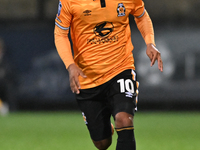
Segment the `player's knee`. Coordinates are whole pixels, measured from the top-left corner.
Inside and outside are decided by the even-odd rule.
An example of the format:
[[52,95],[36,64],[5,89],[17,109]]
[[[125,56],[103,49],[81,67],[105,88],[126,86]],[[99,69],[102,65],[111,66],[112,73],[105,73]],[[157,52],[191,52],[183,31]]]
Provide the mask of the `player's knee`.
[[116,128],[120,128],[129,126],[133,126],[133,116],[132,115],[125,112],[120,112],[116,114],[115,117],[115,124]]
[[93,141],[94,145],[100,150],[105,150],[110,146],[112,141],[111,142],[111,138],[109,138],[104,140],[98,141]]

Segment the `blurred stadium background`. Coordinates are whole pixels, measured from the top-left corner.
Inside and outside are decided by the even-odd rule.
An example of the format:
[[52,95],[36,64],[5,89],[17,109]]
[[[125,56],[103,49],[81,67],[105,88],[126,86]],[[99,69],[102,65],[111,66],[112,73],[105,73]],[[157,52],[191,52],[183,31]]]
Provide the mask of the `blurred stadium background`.
[[[0,149],[5,150],[58,150],[62,149],[73,150],[84,150],[94,149],[80,112],[77,107],[74,96],[70,90],[68,78],[68,73],[58,55],[54,45],[54,19],[57,12],[58,0],[0,0]],[[138,75],[138,80],[140,81],[139,110],[135,118],[135,131],[138,150],[199,150],[200,132],[199,128],[200,120],[200,30],[200,0],[144,0],[147,9],[152,19],[154,25],[157,48],[161,51],[164,64],[164,73],[159,72],[156,65],[151,68],[150,63],[145,53],[145,44],[139,32],[136,28],[133,18],[130,16],[132,32],[132,40],[135,48],[133,52],[135,58]],[[115,132],[113,139],[113,143],[109,150],[114,150],[117,136]],[[8,112],[8,107],[11,112],[5,117],[1,117]]]
[[[58,0],[0,0],[0,37],[1,49],[4,49],[3,61],[1,61],[1,68],[0,72],[1,82],[0,86],[1,90],[1,99],[8,104],[11,111],[30,110],[65,110],[78,109],[74,97],[70,90],[68,78],[68,74],[55,49],[53,33],[54,31],[54,20],[57,10]],[[130,17],[132,30],[132,38],[135,49],[133,51],[136,63],[136,67],[140,83],[139,110],[200,110],[200,104],[200,36],[200,0],[144,0],[147,9],[152,19],[154,25],[157,48],[161,51],[164,63],[164,72],[160,73],[156,66],[151,68],[149,61],[145,53],[145,44],[139,32],[136,28],[133,17]]]

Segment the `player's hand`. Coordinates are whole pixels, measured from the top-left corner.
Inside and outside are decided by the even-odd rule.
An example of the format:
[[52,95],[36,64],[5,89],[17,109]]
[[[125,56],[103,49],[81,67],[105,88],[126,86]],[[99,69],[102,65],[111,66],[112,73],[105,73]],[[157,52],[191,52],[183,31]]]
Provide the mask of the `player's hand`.
[[161,54],[156,47],[152,44],[147,44],[147,46],[146,53],[149,58],[151,62],[151,66],[153,66],[156,60],[158,61],[158,68],[162,73],[163,71],[163,63],[161,58]]
[[86,76],[82,71],[77,65],[73,63],[74,64],[70,64],[68,68],[69,76],[70,85],[72,92],[78,94],[80,93],[79,89],[81,88],[78,77],[81,76],[84,78],[86,78]]

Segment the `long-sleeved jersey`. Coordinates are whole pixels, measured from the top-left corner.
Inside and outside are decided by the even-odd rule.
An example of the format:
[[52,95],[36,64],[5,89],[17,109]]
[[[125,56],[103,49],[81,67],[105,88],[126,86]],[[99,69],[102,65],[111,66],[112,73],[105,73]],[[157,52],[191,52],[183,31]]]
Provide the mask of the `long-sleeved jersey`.
[[[83,89],[95,87],[108,81],[121,72],[127,69],[135,69],[133,54],[132,55],[133,46],[131,40],[131,33],[129,23],[129,13],[135,16],[136,23],[146,43],[154,43],[154,35],[151,21],[144,7],[144,4],[142,0],[60,0],[59,3],[58,12],[55,21],[55,43],[59,54],[67,69],[70,64],[75,63],[79,66],[87,77],[87,78],[78,77],[82,88]],[[70,27],[71,37],[73,44],[74,57],[72,55],[70,43],[68,37],[69,29]]]

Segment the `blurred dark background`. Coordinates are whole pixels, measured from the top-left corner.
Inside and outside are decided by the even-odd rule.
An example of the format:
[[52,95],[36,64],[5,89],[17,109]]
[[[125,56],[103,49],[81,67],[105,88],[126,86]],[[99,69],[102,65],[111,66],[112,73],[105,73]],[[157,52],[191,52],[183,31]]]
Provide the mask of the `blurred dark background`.
[[[66,110],[77,109],[75,98],[70,90],[68,78],[68,73],[58,55],[54,43],[54,21],[57,11],[58,0],[0,0],[0,100],[8,104],[11,111],[28,110]],[[157,68],[157,63],[154,67],[150,67],[150,63],[145,53],[145,44],[134,22],[134,18],[130,15],[132,35],[132,41],[135,48],[133,52],[134,53],[136,69],[140,83],[139,106],[139,110],[200,110],[200,17],[200,0],[144,0],[146,8],[150,15],[154,25],[157,48],[161,51],[164,64],[164,72],[160,73]]]

